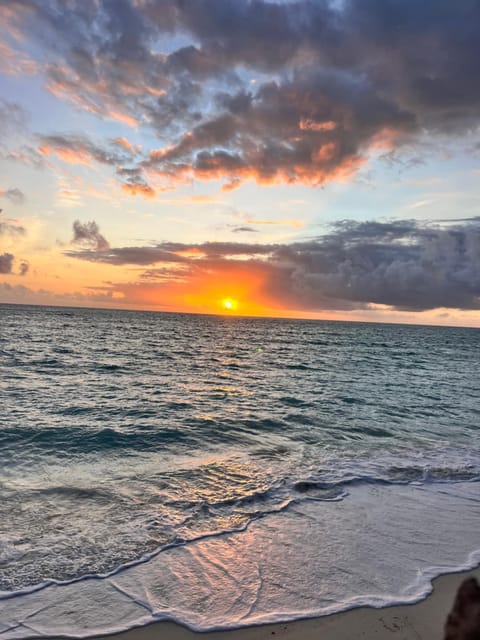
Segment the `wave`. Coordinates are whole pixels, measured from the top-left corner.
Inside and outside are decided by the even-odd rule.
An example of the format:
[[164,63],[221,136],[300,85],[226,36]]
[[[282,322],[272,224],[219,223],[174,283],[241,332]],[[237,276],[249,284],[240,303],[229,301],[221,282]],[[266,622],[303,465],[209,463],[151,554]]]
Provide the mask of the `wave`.
[[[266,433],[272,433],[288,430],[288,421],[270,418],[247,418],[232,420],[219,420],[199,415],[185,415],[179,428],[165,426],[166,418],[153,409],[123,409],[86,406],[71,406],[53,410],[52,414],[61,417],[78,419],[84,417],[89,420],[89,427],[70,425],[67,430],[64,426],[16,426],[0,428],[0,446],[6,449],[21,445],[23,452],[27,447],[63,455],[71,455],[107,452],[113,450],[124,450],[132,453],[137,452],[162,450],[167,445],[198,447],[205,447],[205,441],[222,445],[233,443],[247,444],[249,438]],[[167,404],[166,409],[173,412],[192,409],[188,402]],[[101,424],[107,421],[121,423],[121,428],[106,427],[92,428],[92,422]],[[171,423],[173,418],[178,421],[175,415],[169,415]]]
[[[11,447],[20,443],[23,449],[27,446],[50,451],[58,455],[99,452],[106,452],[117,449],[130,449],[138,451],[150,450],[161,447],[170,442],[181,443],[193,443],[193,439],[183,430],[171,428],[154,429],[150,432],[139,430],[130,432],[116,430],[110,427],[106,427],[96,430],[89,428],[75,427],[71,426],[67,429],[60,427],[50,427],[41,429],[33,427],[24,426],[0,429],[0,447]],[[95,409],[77,407],[69,409],[70,415],[78,415],[95,412]]]
[[[227,497],[212,493],[216,480],[223,473],[221,468],[211,470],[210,484],[205,484],[204,491],[197,489],[194,496],[185,481],[205,483],[198,474],[191,477],[173,474],[171,481],[164,475],[163,484],[159,484],[154,493],[155,502],[150,502],[144,497],[143,502],[105,486],[56,485],[41,487],[25,487],[14,495],[11,489],[0,487],[1,492],[12,501],[20,501],[26,510],[33,504],[37,511],[45,506],[45,531],[49,531],[50,505],[57,505],[52,517],[58,518],[55,512],[68,514],[75,510],[87,517],[101,520],[112,539],[111,554],[107,545],[98,548],[97,567],[106,570],[94,575],[110,576],[126,567],[142,563],[162,552],[180,545],[191,544],[210,536],[220,537],[235,532],[245,531],[253,522],[299,508],[308,503],[324,503],[345,501],[353,491],[363,487],[430,486],[463,483],[476,483],[480,481],[480,471],[472,466],[456,467],[392,465],[376,475],[348,475],[333,478],[330,471],[301,478],[281,478],[267,486],[242,488],[242,484],[229,486]],[[3,581],[5,593],[21,593],[50,584],[69,584],[89,576],[85,572],[73,577],[66,545],[64,559],[41,555],[39,561],[52,575],[51,579],[30,584],[27,576],[19,583],[24,573],[15,575],[15,563]],[[137,538],[130,540],[128,530],[117,530],[116,521],[121,513],[123,522],[135,527]],[[84,550],[85,558],[95,558],[94,548]],[[178,475],[177,488],[172,494],[174,475]],[[6,562],[15,562],[16,556],[9,553]],[[72,540],[73,553],[81,541]],[[235,482],[235,477],[229,478],[225,473],[224,482]],[[9,584],[8,577],[11,573],[16,579]],[[41,525],[37,516],[34,529]]]
[[[203,541],[222,537],[232,534],[244,532],[256,520],[272,514],[278,514],[287,509],[293,501],[288,501],[275,507],[256,514],[239,526],[215,530],[188,538],[177,536],[170,542],[158,547],[154,550],[130,561],[121,564],[109,571],[97,573],[86,573],[74,578],[64,580],[60,579],[49,579],[41,581],[40,583],[11,591],[0,591],[0,600],[10,599],[40,591],[50,586],[70,585],[94,579],[103,579],[112,577],[128,569],[148,562],[160,554],[176,548],[194,544]],[[71,496],[78,492],[83,495],[83,491],[73,488],[65,491],[56,487],[51,493],[65,493]],[[11,544],[0,548],[1,553],[5,549],[5,557],[16,557]]]

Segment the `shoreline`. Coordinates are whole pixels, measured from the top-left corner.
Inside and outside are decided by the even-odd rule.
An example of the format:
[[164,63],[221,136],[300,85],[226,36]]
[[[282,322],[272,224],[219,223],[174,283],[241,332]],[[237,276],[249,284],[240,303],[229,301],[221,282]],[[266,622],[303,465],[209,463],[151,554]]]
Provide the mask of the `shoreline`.
[[[204,632],[195,632],[174,622],[160,621],[118,633],[95,636],[90,636],[88,640],[99,640],[104,637],[113,640],[192,640],[198,637],[207,640],[265,640],[273,637],[288,640],[299,638],[303,640],[371,640],[389,640],[393,633],[400,640],[442,640],[445,621],[452,607],[458,587],[468,577],[476,577],[480,582],[480,565],[474,569],[440,575],[432,580],[433,590],[427,597],[415,604],[393,605],[382,608],[360,607],[328,615],[280,623],[264,624],[233,629]],[[56,636],[46,640],[62,640],[67,636]]]

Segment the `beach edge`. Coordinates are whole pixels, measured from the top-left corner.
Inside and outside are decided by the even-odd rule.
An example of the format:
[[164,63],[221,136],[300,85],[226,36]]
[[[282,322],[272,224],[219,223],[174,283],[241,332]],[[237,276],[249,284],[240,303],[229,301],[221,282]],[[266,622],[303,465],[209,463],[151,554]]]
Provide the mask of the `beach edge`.
[[[195,632],[174,622],[161,621],[134,628],[118,633],[90,636],[88,640],[191,640],[200,636],[205,640],[265,640],[272,637],[290,640],[297,638],[304,640],[357,640],[364,639],[386,640],[400,632],[402,640],[443,640],[445,621],[452,607],[457,589],[466,578],[473,577],[480,581],[480,565],[473,569],[440,575],[432,580],[433,590],[425,599],[413,604],[393,605],[382,608],[360,607],[328,615],[291,621],[238,628],[238,629],[201,632]],[[67,636],[52,636],[43,640],[64,640]]]

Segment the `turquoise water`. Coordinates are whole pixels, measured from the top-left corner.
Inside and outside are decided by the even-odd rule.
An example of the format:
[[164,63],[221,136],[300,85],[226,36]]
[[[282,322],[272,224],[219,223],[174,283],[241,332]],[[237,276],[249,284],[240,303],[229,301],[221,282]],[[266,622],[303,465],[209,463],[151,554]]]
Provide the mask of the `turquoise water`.
[[[477,563],[480,504],[480,376],[480,331],[471,329],[244,318],[1,305],[0,310],[0,395],[0,635],[5,638],[60,633],[81,637],[170,617],[197,629],[221,628],[326,613],[362,604],[378,605],[418,599],[428,592],[431,576]],[[90,610],[88,620],[68,617],[73,597]],[[126,611],[123,619],[94,612],[101,593],[102,608]]]

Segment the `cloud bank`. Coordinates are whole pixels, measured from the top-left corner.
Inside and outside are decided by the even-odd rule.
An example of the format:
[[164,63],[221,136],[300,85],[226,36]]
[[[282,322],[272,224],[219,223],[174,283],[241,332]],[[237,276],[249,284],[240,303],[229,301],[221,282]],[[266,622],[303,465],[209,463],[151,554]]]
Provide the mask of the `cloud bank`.
[[182,280],[187,286],[189,281],[197,283],[207,278],[220,279],[232,271],[262,278],[261,296],[284,308],[311,310],[334,309],[360,309],[372,305],[388,305],[399,310],[420,311],[442,307],[470,310],[480,309],[480,217],[446,225],[422,224],[412,220],[388,222],[361,222],[345,221],[333,225],[330,233],[316,239],[288,244],[251,244],[234,242],[189,244],[166,242],[146,247],[108,247],[65,252],[68,257],[114,265],[152,266],[143,276],[153,283],[158,275],[160,294],[163,282],[178,279],[180,267]]

